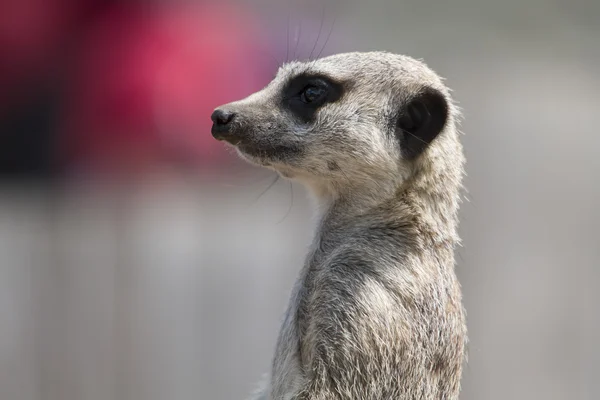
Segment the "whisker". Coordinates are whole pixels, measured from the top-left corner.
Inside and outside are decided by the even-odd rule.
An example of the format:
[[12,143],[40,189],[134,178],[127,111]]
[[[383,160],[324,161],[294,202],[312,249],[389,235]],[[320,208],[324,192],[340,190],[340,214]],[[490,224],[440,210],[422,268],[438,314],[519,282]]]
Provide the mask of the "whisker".
[[323,45],[316,58],[318,58],[317,59],[321,57],[321,55],[328,43],[334,28],[336,21],[336,15],[334,15],[333,18],[332,23],[330,28],[326,39],[324,44]]
[[279,224],[285,220],[289,215],[292,209],[294,202],[294,194],[292,182],[291,181],[289,182],[290,186],[291,197],[290,200],[290,205],[285,215],[281,220],[276,223]]
[[258,197],[253,200],[251,204],[254,204],[276,184],[280,178],[280,175],[276,173],[275,179],[267,186],[267,188],[262,191],[258,196]]
[[295,60],[297,56],[297,52],[302,33],[302,21],[300,18],[298,29],[295,47],[293,57]]
[[312,49],[309,56],[309,60],[311,59],[314,52],[320,39],[324,22],[325,17],[326,3],[324,0],[323,5],[322,12],[319,30],[318,33],[316,40]]
[[402,130],[403,133],[411,135],[413,137],[423,143],[427,145],[431,144],[430,143],[423,140],[417,136],[413,134],[412,133],[405,130]]

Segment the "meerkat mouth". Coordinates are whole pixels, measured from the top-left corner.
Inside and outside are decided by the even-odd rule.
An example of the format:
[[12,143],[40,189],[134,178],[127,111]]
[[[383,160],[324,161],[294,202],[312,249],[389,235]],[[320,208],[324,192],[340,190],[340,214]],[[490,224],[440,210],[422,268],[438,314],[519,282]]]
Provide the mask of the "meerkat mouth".
[[268,162],[284,162],[302,154],[300,147],[289,145],[280,145],[258,146],[240,141],[235,147],[237,148],[238,152],[245,156],[249,157],[254,160],[259,160],[263,163]]

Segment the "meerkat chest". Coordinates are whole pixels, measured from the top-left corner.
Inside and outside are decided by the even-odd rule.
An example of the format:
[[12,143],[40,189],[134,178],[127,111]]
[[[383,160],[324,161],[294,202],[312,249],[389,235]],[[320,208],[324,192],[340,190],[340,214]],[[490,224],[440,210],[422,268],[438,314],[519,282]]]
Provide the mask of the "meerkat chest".
[[287,399],[289,394],[298,392],[303,383],[304,377],[302,355],[302,344],[307,322],[309,306],[309,299],[313,290],[314,271],[319,266],[315,264],[319,258],[313,253],[308,258],[297,280],[291,295],[283,323],[281,327],[273,361],[271,384],[271,399]]
[[317,274],[321,272],[325,265],[329,253],[322,248],[317,244],[309,254],[302,269],[292,292],[280,332],[273,365],[275,374],[278,373],[288,375],[295,370],[300,369],[302,342],[310,316],[310,301],[315,289],[315,281]]

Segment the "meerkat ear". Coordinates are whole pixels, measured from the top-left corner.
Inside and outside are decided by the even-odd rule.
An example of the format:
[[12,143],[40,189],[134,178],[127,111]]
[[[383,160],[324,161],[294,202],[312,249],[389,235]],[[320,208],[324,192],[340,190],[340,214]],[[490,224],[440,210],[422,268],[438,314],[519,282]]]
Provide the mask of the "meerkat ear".
[[414,97],[400,110],[396,128],[396,134],[399,139],[403,155],[409,159],[413,159],[419,156],[444,128],[448,115],[448,104],[444,95],[438,90],[431,88],[426,88]]

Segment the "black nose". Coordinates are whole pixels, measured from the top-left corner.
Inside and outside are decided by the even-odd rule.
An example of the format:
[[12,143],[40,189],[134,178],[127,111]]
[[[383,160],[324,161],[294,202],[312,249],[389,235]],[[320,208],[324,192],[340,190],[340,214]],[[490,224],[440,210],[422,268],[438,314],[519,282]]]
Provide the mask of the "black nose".
[[235,115],[235,113],[226,110],[218,109],[212,113],[211,118],[214,124],[218,126],[225,126],[229,124],[233,119]]
[[213,137],[219,140],[223,140],[228,138],[228,136],[231,136],[231,122],[234,118],[236,114],[230,111],[222,109],[217,109],[212,113],[211,118],[213,125],[211,130]]

